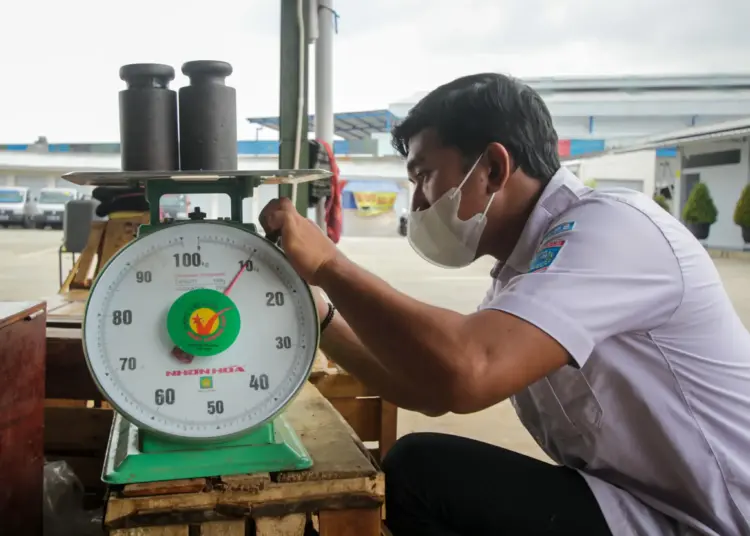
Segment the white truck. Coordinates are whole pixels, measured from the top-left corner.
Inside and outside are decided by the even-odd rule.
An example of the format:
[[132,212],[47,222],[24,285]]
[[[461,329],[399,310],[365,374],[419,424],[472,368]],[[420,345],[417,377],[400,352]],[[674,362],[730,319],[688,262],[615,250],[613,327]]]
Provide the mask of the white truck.
[[7,227],[10,225],[21,225],[27,229],[33,226],[35,206],[31,190],[26,187],[0,187],[0,226]]
[[65,205],[72,200],[78,199],[79,195],[78,191],[74,189],[64,188],[44,188],[40,191],[36,206],[34,221],[36,228],[42,229],[48,226],[62,230],[65,211]]

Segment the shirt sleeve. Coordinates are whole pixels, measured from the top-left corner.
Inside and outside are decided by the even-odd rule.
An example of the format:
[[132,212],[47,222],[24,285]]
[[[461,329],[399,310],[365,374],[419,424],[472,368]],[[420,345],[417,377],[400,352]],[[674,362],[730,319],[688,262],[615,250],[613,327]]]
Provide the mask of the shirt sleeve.
[[546,332],[565,348],[578,366],[582,367],[598,343],[620,333],[652,330],[667,321],[681,302],[683,290],[680,266],[671,246],[658,226],[639,209],[616,200],[597,199],[572,208],[550,225],[530,264],[527,272],[515,277],[491,300],[484,303],[482,308],[504,311],[527,321]]

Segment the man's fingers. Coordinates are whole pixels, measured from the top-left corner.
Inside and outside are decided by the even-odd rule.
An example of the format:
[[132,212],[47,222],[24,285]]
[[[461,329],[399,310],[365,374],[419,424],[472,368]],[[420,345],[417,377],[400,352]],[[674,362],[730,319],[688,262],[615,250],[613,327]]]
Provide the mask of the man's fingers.
[[278,235],[283,228],[292,211],[297,210],[288,198],[282,198],[270,201],[261,211],[259,215],[259,222],[267,235]]

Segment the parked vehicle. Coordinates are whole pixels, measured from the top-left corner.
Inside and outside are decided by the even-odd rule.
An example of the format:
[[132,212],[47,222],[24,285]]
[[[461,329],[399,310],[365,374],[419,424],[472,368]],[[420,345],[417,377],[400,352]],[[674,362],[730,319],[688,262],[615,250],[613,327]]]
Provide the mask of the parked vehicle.
[[36,210],[34,220],[36,228],[40,229],[49,226],[53,228],[62,229],[66,204],[70,201],[78,198],[79,195],[76,189],[60,188],[43,188],[40,192],[36,205]]
[[0,187],[0,226],[6,227],[9,225],[21,225],[27,229],[33,226],[34,203],[31,190],[26,187]]

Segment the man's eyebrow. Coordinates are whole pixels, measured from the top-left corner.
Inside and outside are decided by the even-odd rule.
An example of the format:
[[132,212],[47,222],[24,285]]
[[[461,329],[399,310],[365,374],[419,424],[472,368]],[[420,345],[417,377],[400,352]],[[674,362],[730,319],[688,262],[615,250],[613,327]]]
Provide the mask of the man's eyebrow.
[[423,162],[423,158],[419,156],[418,156],[413,159],[408,161],[407,162],[407,170],[410,174],[414,172],[414,168],[419,165]]

